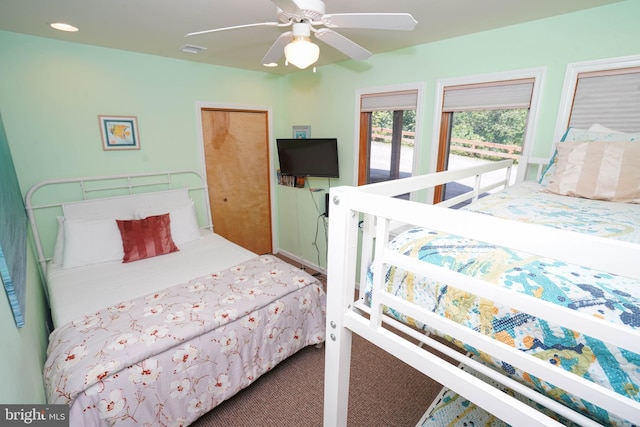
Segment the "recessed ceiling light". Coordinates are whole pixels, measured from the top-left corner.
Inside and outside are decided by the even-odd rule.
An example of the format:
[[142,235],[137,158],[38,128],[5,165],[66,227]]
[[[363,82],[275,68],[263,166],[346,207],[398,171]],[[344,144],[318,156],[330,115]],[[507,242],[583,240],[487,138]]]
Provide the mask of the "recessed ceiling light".
[[49,25],[53,28],[57,30],[68,32],[76,32],[80,30],[76,27],[72,25],[64,23],[50,23]]
[[269,63],[264,63],[263,66],[268,67],[277,67],[278,65],[277,63],[273,62]]

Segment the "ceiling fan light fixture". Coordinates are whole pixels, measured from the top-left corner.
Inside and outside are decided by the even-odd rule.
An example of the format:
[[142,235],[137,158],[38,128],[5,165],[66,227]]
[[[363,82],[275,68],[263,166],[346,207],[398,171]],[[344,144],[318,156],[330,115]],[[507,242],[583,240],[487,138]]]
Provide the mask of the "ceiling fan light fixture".
[[261,62],[264,67],[276,67],[284,54],[285,58],[285,66],[291,64],[300,69],[304,69],[316,63],[319,57],[319,47],[311,41],[311,34],[333,49],[337,50],[353,60],[367,60],[373,53],[336,31],[341,28],[350,29],[358,29],[412,31],[418,22],[408,13],[347,13],[325,14],[325,4],[323,0],[269,0],[277,6],[277,22],[258,22],[224,27],[188,33],[186,37],[231,30],[264,26],[281,28],[290,27],[292,29],[281,33],[268,49]]
[[294,38],[295,39],[285,47],[284,51],[287,62],[301,69],[304,69],[318,61],[320,51],[318,46],[310,41],[307,37]]

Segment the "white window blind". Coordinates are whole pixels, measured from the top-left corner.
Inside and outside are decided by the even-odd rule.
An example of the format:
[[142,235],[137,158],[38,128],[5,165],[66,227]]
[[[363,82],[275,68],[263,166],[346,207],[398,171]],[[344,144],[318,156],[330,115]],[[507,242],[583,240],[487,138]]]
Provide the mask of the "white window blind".
[[568,126],[583,129],[587,129],[594,124],[599,124],[614,130],[626,132],[640,132],[640,67],[596,72],[578,73],[575,95]]
[[516,80],[492,82],[477,84],[454,86],[449,86],[444,88],[443,112],[455,112],[475,110],[504,109],[511,109],[530,108],[534,79],[522,79]]
[[381,93],[363,94],[361,97],[361,112],[386,111],[413,110],[417,109],[417,100],[418,90],[408,90],[406,91],[387,92]]

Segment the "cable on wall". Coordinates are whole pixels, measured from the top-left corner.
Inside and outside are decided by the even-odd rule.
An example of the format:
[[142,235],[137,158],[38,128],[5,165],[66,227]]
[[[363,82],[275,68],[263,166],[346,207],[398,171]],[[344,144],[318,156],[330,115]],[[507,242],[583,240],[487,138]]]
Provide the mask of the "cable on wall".
[[[313,243],[312,243],[316,250],[317,256],[317,265],[320,266],[321,259],[320,258],[320,250],[318,246],[318,238],[320,226],[320,222],[323,225],[325,233],[325,260],[327,259],[328,253],[328,233],[326,219],[326,212],[322,212],[313,194],[319,192],[324,192],[327,190],[320,188],[309,188],[309,192],[317,212],[318,212],[318,216],[316,220],[316,227],[314,239]],[[330,189],[330,178],[328,178],[328,183]]]

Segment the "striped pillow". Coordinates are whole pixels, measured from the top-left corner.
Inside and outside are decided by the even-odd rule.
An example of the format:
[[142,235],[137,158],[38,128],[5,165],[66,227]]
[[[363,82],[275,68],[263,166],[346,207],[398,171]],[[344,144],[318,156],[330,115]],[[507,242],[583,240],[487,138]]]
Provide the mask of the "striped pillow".
[[168,213],[163,215],[151,216],[138,220],[116,220],[122,239],[123,248],[124,252],[123,263],[131,262],[160,255],[178,251],[177,247],[172,239],[170,225],[170,217]]
[[640,203],[640,144],[632,142],[603,142],[599,143],[577,142],[564,142],[557,145],[557,166],[549,184],[545,187],[545,191],[563,195],[593,199],[633,203]]

